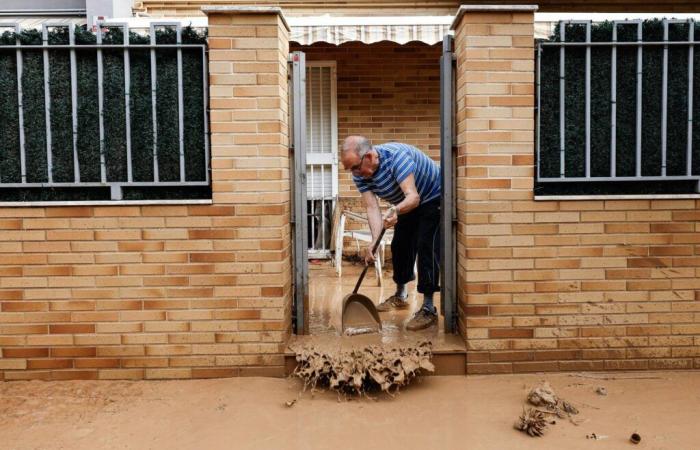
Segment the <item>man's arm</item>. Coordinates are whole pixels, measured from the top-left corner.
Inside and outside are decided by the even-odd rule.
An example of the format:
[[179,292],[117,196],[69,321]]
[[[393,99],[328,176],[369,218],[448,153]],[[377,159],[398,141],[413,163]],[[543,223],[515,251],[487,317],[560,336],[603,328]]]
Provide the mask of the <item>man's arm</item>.
[[410,173],[399,185],[405,196],[404,200],[394,206],[398,215],[407,213],[418,207],[420,203],[420,195],[418,194],[413,173]]
[[384,228],[390,228],[396,224],[398,220],[398,215],[408,213],[420,205],[420,196],[417,192],[414,179],[414,175],[411,172],[399,185],[403,192],[405,197],[403,201],[396,205],[383,217]]
[[374,263],[374,255],[372,255],[371,250],[375,242],[381,233],[383,221],[380,209],[379,203],[374,193],[370,191],[365,191],[362,195],[363,200],[366,210],[369,224],[372,236],[372,241],[366,250],[365,259],[366,264]]
[[374,193],[370,191],[362,193],[363,200],[366,210],[373,241],[375,241],[381,232],[382,228],[382,217],[379,203]]

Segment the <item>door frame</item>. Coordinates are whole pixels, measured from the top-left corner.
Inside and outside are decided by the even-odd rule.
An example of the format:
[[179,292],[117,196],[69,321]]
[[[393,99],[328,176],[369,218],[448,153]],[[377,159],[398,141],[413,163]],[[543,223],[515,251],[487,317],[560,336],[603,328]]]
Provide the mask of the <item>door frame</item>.
[[[441,222],[440,229],[442,250],[440,263],[442,275],[441,290],[441,310],[444,316],[444,333],[455,334],[459,333],[458,318],[458,304],[456,252],[456,230],[457,226],[455,169],[456,143],[455,131],[456,91],[456,60],[453,49],[454,41],[453,35],[444,36],[440,64],[440,117],[441,127],[440,150],[441,158],[440,163],[442,179]],[[298,220],[307,217],[306,195],[307,191],[306,162],[306,62],[304,53],[300,51],[291,52],[290,91],[293,99],[290,114],[292,137],[293,168],[292,175],[292,210],[294,282],[293,297],[293,321],[294,331],[298,334],[308,334],[308,242],[306,230],[306,220]],[[333,97],[333,114],[335,123],[333,143],[336,147],[334,154],[337,159],[337,84],[336,93]],[[337,163],[334,181],[337,183]],[[337,83],[337,72],[332,82]]]
[[295,51],[288,56],[291,67],[289,74],[289,85],[292,102],[290,110],[291,152],[292,164],[290,164],[291,174],[292,211],[291,220],[293,243],[293,302],[292,309],[293,331],[298,334],[308,334],[308,241],[306,229],[307,212],[306,147],[306,69],[305,54],[300,51]]
[[442,186],[440,234],[441,232],[441,310],[444,316],[444,325],[445,333],[457,334],[458,330],[457,312],[458,294],[456,287],[457,278],[456,249],[457,245],[456,236],[457,225],[456,198],[456,183],[455,158],[457,151],[455,144],[456,78],[456,59],[453,49],[453,36],[448,34],[443,38],[442,54],[440,58],[440,120],[441,124],[440,159]]

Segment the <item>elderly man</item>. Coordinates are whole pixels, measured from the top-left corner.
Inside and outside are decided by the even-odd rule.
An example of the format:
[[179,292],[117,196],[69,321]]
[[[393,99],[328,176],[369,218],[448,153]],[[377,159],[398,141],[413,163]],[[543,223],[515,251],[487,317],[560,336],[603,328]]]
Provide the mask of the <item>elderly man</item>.
[[[351,172],[356,186],[361,193],[367,212],[369,225],[375,242],[383,227],[388,228],[396,226],[391,246],[393,269],[393,279],[396,284],[396,292],[376,307],[380,312],[408,308],[407,284],[414,279],[414,265],[418,256],[418,292],[423,294],[423,305],[407,323],[406,328],[413,331],[430,327],[437,322],[437,314],[433,302],[433,293],[439,289],[440,236],[439,232],[440,214],[441,181],[440,168],[436,163],[418,149],[407,144],[391,143],[372,146],[368,139],[362,136],[348,136],[342,146],[341,161],[345,169]],[[393,206],[382,216],[377,197],[388,202]],[[365,263],[369,264],[374,262],[371,243],[366,250]]]

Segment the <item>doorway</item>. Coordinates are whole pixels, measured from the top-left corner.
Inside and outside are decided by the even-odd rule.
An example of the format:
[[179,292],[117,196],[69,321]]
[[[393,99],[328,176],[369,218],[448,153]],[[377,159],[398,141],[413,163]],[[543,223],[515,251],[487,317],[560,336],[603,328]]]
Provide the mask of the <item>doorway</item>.
[[[294,323],[296,334],[315,334],[338,330],[335,318],[339,318],[341,298],[351,291],[362,266],[352,261],[368,243],[338,232],[339,215],[350,221],[355,214],[357,228],[345,227],[346,231],[360,231],[367,223],[361,224],[364,210],[348,174],[338,171],[338,140],[350,134],[366,135],[376,144],[393,140],[414,145],[440,162],[443,173],[442,242],[442,279],[440,296],[434,299],[441,313],[439,332],[456,333],[456,299],[454,263],[454,187],[453,118],[454,104],[452,37],[447,35],[443,43],[430,45],[414,42],[402,45],[385,41],[377,44],[352,43],[338,45],[324,44],[293,47],[290,92],[292,134],[295,173],[294,178],[294,217],[307,217],[305,221],[294,221],[295,255]],[[393,293],[394,284],[391,280],[389,249],[387,244],[382,270],[371,270],[361,290],[377,303]],[[399,330],[405,317],[391,313],[387,322]],[[318,309],[315,302],[321,299],[325,305]],[[338,277],[337,263],[342,267],[342,276]],[[415,292],[415,281],[408,287]]]

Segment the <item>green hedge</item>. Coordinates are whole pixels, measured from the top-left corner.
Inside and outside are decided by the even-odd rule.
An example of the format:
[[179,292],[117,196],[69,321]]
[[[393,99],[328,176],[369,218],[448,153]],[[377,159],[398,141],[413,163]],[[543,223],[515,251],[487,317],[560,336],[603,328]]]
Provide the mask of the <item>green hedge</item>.
[[[46,134],[44,98],[43,52],[31,46],[42,44],[39,30],[24,30],[18,37],[23,45],[22,56],[23,71],[22,82],[27,182],[47,182]],[[126,120],[123,49],[103,49],[103,81],[104,149],[108,181],[127,181]],[[130,119],[133,177],[134,181],[154,181],[150,49],[130,49]],[[53,173],[55,182],[72,182],[74,178],[70,60],[70,50],[55,49],[49,52],[49,68]],[[100,181],[99,118],[96,49],[76,50],[77,68],[78,155],[81,181]],[[157,49],[157,116],[159,176],[161,181],[179,181],[177,54],[176,49]],[[4,32],[0,38],[0,130],[0,183],[20,182],[19,127],[16,50],[1,47],[14,44],[18,36],[14,32]],[[203,63],[200,49],[183,49],[184,132],[187,181],[205,181],[203,103]],[[77,195],[65,189],[0,189],[0,200],[100,199],[105,197],[104,189],[81,189]],[[168,198],[194,198],[209,197],[209,189],[191,188],[163,189],[129,188],[124,191],[127,198],[154,198],[154,193],[160,192]],[[186,26],[182,31],[182,42],[186,44],[206,44],[206,35]],[[96,44],[96,35],[82,27],[75,27],[76,45]],[[156,31],[156,44],[174,44],[176,39],[175,29],[162,27]],[[103,44],[123,44],[123,30],[110,27],[103,35]],[[68,44],[68,29],[55,28],[49,32],[49,44]],[[129,39],[130,44],[149,44],[149,36],[130,31]]]
[[[565,173],[567,177],[584,176],[585,150],[585,47],[567,47],[565,59],[565,146],[566,150]],[[591,176],[610,176],[611,109],[611,47],[593,47],[591,53]],[[688,46],[669,46],[668,62],[667,175],[685,175],[686,162],[688,93]],[[617,48],[617,88],[616,166],[617,176],[633,176],[635,172],[636,134],[636,81],[637,47],[631,46]],[[661,110],[663,51],[662,46],[648,46],[643,48],[642,105],[642,175],[661,175]],[[541,64],[540,127],[540,171],[542,177],[558,177],[560,164],[559,133],[559,80],[560,62],[559,47],[543,47]],[[624,193],[693,192],[693,182],[665,182],[611,183],[577,183],[573,185],[539,183],[536,188],[537,193]],[[663,41],[663,21],[654,19],[643,22],[643,41]],[[593,24],[591,38],[593,42],[611,42],[613,22]],[[696,120],[693,125],[693,174],[700,175],[700,127]],[[585,24],[566,24],[566,42],[585,42]],[[669,41],[688,41],[688,23],[669,25]],[[637,25],[618,25],[618,41],[637,41]],[[693,117],[700,117],[700,71],[695,70],[693,84],[694,96]],[[560,42],[559,26],[549,40]],[[694,66],[700,67],[700,54],[696,51],[694,55]],[[695,40],[700,39],[700,27],[695,26]]]

